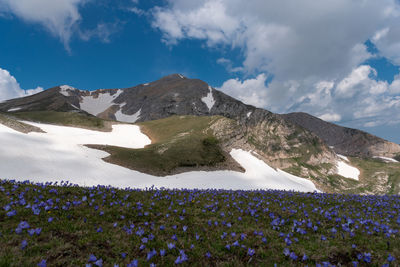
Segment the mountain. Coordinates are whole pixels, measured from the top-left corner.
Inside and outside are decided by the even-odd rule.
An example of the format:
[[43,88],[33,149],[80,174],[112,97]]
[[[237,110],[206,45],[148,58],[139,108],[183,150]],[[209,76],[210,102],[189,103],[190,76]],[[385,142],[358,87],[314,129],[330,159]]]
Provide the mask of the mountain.
[[384,157],[393,158],[400,154],[400,145],[387,141],[383,139],[360,130],[344,127],[342,127],[332,123],[324,121],[311,115],[306,113],[299,112],[297,113],[282,114],[281,116],[285,119],[302,127],[312,132],[322,139],[328,146],[332,147],[336,153],[348,156],[363,157]]
[[[396,177],[389,182],[395,184],[397,180],[397,169],[385,168],[384,177],[379,176],[382,171],[382,161],[373,157],[395,158],[400,150],[400,146],[358,130],[341,127],[318,119],[308,114],[302,113],[281,115],[243,103],[213,88],[203,81],[196,79],[190,79],[178,74],[173,74],[156,81],[123,89],[101,89],[93,91],[80,90],[66,85],[54,87],[35,95],[10,100],[0,103],[0,111],[9,116],[21,119],[100,129],[106,131],[111,129],[110,124],[114,121],[137,123],[150,138],[156,140],[153,149],[148,149],[136,158],[151,154],[153,158],[162,154],[165,148],[171,151],[182,151],[176,147],[193,142],[186,150],[201,148],[201,153],[192,156],[194,160],[186,168],[182,158],[186,153],[177,156],[170,154],[172,164],[166,169],[155,170],[152,166],[144,165],[137,160],[133,162],[131,157],[121,155],[132,155],[133,152],[104,146],[96,147],[110,153],[109,162],[154,174],[164,175],[187,171],[213,165],[213,169],[237,169],[228,154],[235,149],[250,151],[268,165],[308,179],[315,183],[319,189],[326,191],[343,191],[356,192],[361,188],[367,193],[384,192],[388,189],[364,189],[379,180],[383,184],[392,174]],[[366,172],[362,171],[359,182],[349,178],[359,179],[359,170],[374,165],[370,172],[373,177],[377,172],[379,177],[374,181],[363,178]],[[196,116],[190,119],[192,128],[181,129],[179,116]],[[157,144],[157,136],[167,129],[171,132],[170,137]],[[205,123],[200,123],[201,117],[216,117]],[[357,157],[370,159],[374,162],[365,165],[366,160],[358,161]],[[213,160],[222,159],[229,163],[209,162],[210,156]],[[206,146],[210,141],[212,145],[212,150]],[[196,125],[203,125],[195,130]],[[350,157],[343,160],[344,155]],[[161,160],[153,163],[158,165]]]

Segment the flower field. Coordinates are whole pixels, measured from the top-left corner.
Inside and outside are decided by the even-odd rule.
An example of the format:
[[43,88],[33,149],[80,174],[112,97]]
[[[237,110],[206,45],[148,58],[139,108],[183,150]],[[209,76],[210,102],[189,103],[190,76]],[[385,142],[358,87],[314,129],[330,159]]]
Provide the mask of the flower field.
[[0,266],[197,266],[318,266],[399,266],[400,256],[400,196],[367,196],[263,190],[255,191],[200,190],[174,190],[150,188],[146,190],[120,189],[102,186],[92,187],[80,187],[64,182],[60,184],[37,184],[0,180]]

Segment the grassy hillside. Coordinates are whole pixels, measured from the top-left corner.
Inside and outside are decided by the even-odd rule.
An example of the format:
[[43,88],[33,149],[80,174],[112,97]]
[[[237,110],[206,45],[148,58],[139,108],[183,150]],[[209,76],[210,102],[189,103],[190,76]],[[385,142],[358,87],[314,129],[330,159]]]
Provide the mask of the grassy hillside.
[[354,190],[349,190],[349,193],[372,193],[385,194],[383,193],[392,194],[400,194],[400,163],[390,163],[384,162],[379,159],[363,159],[351,157],[350,160],[353,165],[361,170],[360,185]]
[[54,124],[68,126],[78,127],[97,130],[109,130],[111,129],[104,120],[87,114],[75,112],[67,112],[45,111],[34,111],[30,112],[15,112],[11,115],[19,119],[37,122]]
[[324,166],[312,166],[300,161],[298,166],[290,167],[284,170],[295,175],[301,176],[301,168],[306,168],[311,170],[320,175],[310,176],[309,179],[318,185],[319,188],[326,192],[337,193],[360,194],[400,194],[400,163],[395,163],[385,162],[379,159],[371,158],[347,157],[350,161],[350,165],[355,167],[360,170],[359,180],[356,180],[338,175],[325,175],[319,171]]
[[[151,138],[152,144],[142,149],[133,149],[110,146],[96,146],[90,145],[89,147],[101,149],[106,151],[112,155],[105,159],[106,161],[146,173],[154,175],[166,175],[175,173],[195,167],[197,170],[199,167],[208,168],[229,169],[228,164],[236,164],[228,160],[230,156],[223,152],[219,145],[219,141],[208,127],[213,123],[223,118],[218,116],[211,117],[183,116],[173,116],[165,119],[143,122],[139,124],[143,132]],[[233,168],[239,168],[236,166],[230,166]]]
[[280,266],[332,266],[380,266],[387,264],[398,267],[400,258],[399,214],[400,196],[368,196],[270,191],[180,190],[161,190],[151,189],[143,191],[132,189],[121,190],[102,186],[86,188],[62,184],[62,185],[18,183],[0,180],[0,266],[36,266],[40,263],[50,266],[83,266],[88,263],[94,266],[147,266],[154,264],[161,266],[272,266],[276,263]]

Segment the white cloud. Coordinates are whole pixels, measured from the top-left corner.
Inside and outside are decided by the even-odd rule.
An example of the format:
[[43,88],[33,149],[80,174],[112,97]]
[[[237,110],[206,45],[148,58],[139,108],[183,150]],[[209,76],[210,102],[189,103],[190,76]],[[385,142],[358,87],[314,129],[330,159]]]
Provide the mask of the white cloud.
[[389,92],[394,95],[399,94],[400,94],[400,75],[396,75],[394,80],[393,81],[390,85],[389,88]]
[[0,0],[0,5],[9,12],[13,13],[16,16],[28,22],[41,24],[50,31],[50,33],[59,38],[67,49],[69,49],[69,42],[75,28],[81,17],[78,11],[79,5],[83,4],[86,0],[37,0],[34,1],[30,0]]
[[[229,72],[247,76],[261,74],[254,79],[230,79],[223,83],[221,90],[250,104],[269,109],[275,112],[305,111],[331,121],[346,121],[355,120],[360,123],[389,124],[391,119],[400,121],[398,97],[400,90],[399,76],[391,83],[377,80],[377,71],[370,66],[362,65],[366,60],[375,56],[368,52],[365,42],[370,39],[388,60],[400,65],[400,5],[394,0],[366,0],[362,1],[332,0],[322,1],[304,0],[290,1],[284,6],[280,0],[265,1],[261,0],[248,1],[242,0],[168,0],[166,6],[153,8],[153,27],[160,30],[166,43],[173,45],[184,39],[194,39],[203,40],[208,47],[225,50],[236,49],[241,52],[244,59],[238,70],[225,55],[216,62],[226,67]],[[273,79],[265,86],[266,79],[270,74]]]
[[[304,111],[316,115],[320,118],[325,120],[334,122],[345,121],[353,121],[352,127],[368,126],[387,125],[394,121],[400,121],[400,96],[392,94],[397,90],[400,85],[400,81],[396,79],[390,84],[385,81],[377,81],[375,78],[377,71],[368,65],[362,65],[352,70],[347,76],[340,80],[334,81],[323,81],[315,84],[308,89],[308,93],[302,96],[297,99],[285,100],[289,102],[294,103],[291,107],[292,111]],[[269,97],[270,88],[266,91]],[[304,83],[299,88],[305,88]],[[285,105],[284,100],[281,104]],[[311,84],[307,81],[306,84]],[[301,93],[296,94],[301,96]]]
[[341,116],[339,114],[335,113],[326,113],[324,114],[319,116],[320,119],[331,122],[337,122],[341,120]]
[[35,89],[24,90],[20,88],[20,86],[16,79],[10,74],[7,70],[0,68],[0,101],[2,101],[14,98],[30,95],[43,91],[43,88],[39,87]]
[[236,72],[243,72],[244,70],[244,68],[242,67],[234,67],[232,61],[226,58],[219,58],[218,60],[217,58],[217,63],[225,67],[225,69],[229,72],[235,73]]
[[94,37],[96,37],[101,41],[105,43],[109,43],[110,41],[110,36],[119,30],[119,23],[99,23],[96,28],[89,30],[79,30],[79,34],[82,40],[88,41]]
[[377,77],[377,71],[368,65],[361,65],[353,70],[349,75],[338,84],[336,89],[336,93],[339,98],[353,97],[356,93],[369,91],[370,94],[374,95],[381,94],[386,92],[388,88],[388,83],[383,81],[377,81],[370,77]]
[[80,30],[80,24],[82,20],[79,8],[91,0],[6,0],[0,0],[0,14],[11,14],[29,23],[36,23],[41,25],[49,31],[54,36],[60,39],[67,51],[70,52],[70,43],[71,39],[75,34],[82,39],[86,41],[94,37],[98,38],[104,42],[109,42],[109,38],[118,28],[118,23],[104,23],[102,22],[92,29]]
[[166,6],[153,8],[153,26],[163,32],[163,39],[170,44],[175,44],[184,38],[204,40],[209,46],[223,45],[241,49],[245,57],[243,65],[247,72],[253,73],[264,72],[273,73],[277,79],[286,80],[294,80],[315,75],[323,79],[333,79],[347,74],[356,66],[371,56],[363,43],[370,38],[378,37],[383,25],[393,26],[388,14],[398,6],[394,0],[368,0],[362,1],[330,0],[321,2],[309,0],[292,1],[286,5],[277,0],[266,1],[258,0],[254,1],[236,0],[170,0]]
[[169,44],[176,44],[180,39],[189,38],[201,39],[206,40],[207,44],[211,46],[220,43],[230,43],[234,34],[239,26],[239,22],[234,18],[232,18],[225,13],[226,9],[225,4],[221,1],[171,1],[170,3],[172,7],[171,9],[166,9],[158,7],[153,9],[154,19],[153,26],[162,30],[164,37],[164,41]]
[[222,86],[218,89],[226,93],[227,94],[235,97],[247,104],[253,105],[258,107],[262,107],[266,105],[267,88],[265,84],[267,77],[265,74],[259,74],[256,78],[252,79],[248,79],[244,81],[240,81],[239,79],[231,79],[224,82]]
[[128,8],[128,11],[132,12],[139,16],[141,16],[145,14],[146,12],[142,9],[135,7],[130,7],[132,8]]

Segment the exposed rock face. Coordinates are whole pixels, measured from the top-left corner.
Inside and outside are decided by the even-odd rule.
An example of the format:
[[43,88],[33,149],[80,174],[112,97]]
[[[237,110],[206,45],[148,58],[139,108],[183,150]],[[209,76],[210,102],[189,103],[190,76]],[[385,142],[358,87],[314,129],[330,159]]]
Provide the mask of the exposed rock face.
[[390,142],[365,132],[355,129],[343,127],[322,120],[306,113],[291,113],[280,115],[285,119],[309,130],[321,138],[327,145],[332,146],[335,152],[348,156],[370,157],[381,156],[393,158],[400,153],[400,145]]

